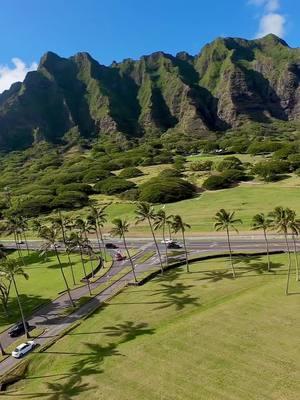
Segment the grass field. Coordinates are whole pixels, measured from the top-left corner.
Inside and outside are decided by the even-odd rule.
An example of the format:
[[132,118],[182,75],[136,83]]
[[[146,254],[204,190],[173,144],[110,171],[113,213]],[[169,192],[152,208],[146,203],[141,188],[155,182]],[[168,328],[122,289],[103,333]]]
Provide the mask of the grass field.
[[[28,281],[21,276],[16,278],[22,304],[26,315],[31,314],[32,310],[44,303],[56,298],[61,291],[65,290],[64,282],[55,255],[49,255],[46,260],[36,252],[31,252],[29,256],[24,250],[23,254],[26,265],[24,269],[29,276]],[[20,320],[20,316],[14,289],[12,286],[9,304],[10,315],[7,319],[1,308],[0,321],[0,332],[16,321]],[[72,255],[71,258],[73,265],[75,280],[78,286],[83,284],[79,281],[83,278],[83,273],[79,255]],[[70,288],[73,287],[70,269],[68,263],[67,255],[61,255],[61,259]],[[9,257],[17,257],[17,252],[13,252]],[[88,263],[86,268],[90,273],[90,264]],[[93,265],[96,266],[96,261]]]
[[[300,332],[299,313],[299,295],[284,296],[286,274],[286,255],[272,256],[272,273],[266,273],[266,258],[235,260],[239,279],[233,280],[228,270],[228,260],[222,259],[192,265],[190,275],[180,269],[169,273],[150,282],[146,286],[128,288],[44,353],[33,355],[27,378],[16,385],[2,398],[101,399],[118,400],[133,399],[154,400],[158,399],[175,400],[189,399],[194,400],[298,400],[300,389],[300,354],[298,350]],[[292,291],[299,292],[293,276]]]

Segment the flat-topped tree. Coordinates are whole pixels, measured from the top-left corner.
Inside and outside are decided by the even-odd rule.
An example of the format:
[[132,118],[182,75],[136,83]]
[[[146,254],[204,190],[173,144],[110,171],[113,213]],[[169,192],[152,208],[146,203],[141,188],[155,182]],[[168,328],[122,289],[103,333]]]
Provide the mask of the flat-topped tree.
[[229,212],[224,209],[221,209],[216,213],[215,218],[216,223],[215,221],[214,227],[216,231],[226,231],[227,237],[228,246],[231,266],[233,278],[236,278],[236,274],[232,258],[232,251],[230,239],[230,229],[232,229],[236,232],[238,232],[237,228],[235,226],[236,224],[240,224],[242,223],[241,219],[235,219],[235,212]]

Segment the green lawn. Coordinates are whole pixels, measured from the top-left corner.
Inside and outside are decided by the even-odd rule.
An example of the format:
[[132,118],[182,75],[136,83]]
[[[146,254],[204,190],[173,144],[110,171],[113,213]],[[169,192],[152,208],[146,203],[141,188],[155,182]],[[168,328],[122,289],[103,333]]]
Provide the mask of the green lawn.
[[[189,275],[182,268],[157,278],[143,287],[132,287],[128,288],[44,353],[32,356],[28,377],[10,389],[16,398],[31,398],[98,399],[121,400],[133,399],[154,400],[158,399],[175,400],[255,400],[298,400],[300,390],[300,355],[298,348],[300,334],[299,311],[299,295],[284,296],[286,274],[286,255],[272,256],[273,272],[266,273],[266,258],[236,260],[238,279],[233,280],[228,269],[228,260],[222,259],[194,264]],[[293,275],[291,291],[300,291]]]
[[[31,314],[32,310],[44,303],[49,301],[57,297],[61,291],[65,290],[64,282],[55,256],[48,256],[46,260],[36,252],[31,252],[29,257],[25,251],[23,253],[26,266],[24,270],[29,275],[29,279],[27,280],[20,276],[17,277],[17,284],[25,314],[27,315]],[[4,330],[8,326],[20,319],[19,311],[14,289],[12,286],[9,304],[10,315],[7,319],[1,308],[0,321],[0,331]],[[71,259],[74,264],[73,267],[75,276],[75,280],[78,286],[83,284],[79,281],[83,277],[83,273],[79,255],[72,255]],[[70,268],[68,264],[68,260],[66,255],[61,255],[61,259],[70,288],[74,287],[72,283]],[[17,257],[17,252],[13,252],[9,257]],[[90,264],[88,263],[86,268],[90,273]],[[96,266],[95,261],[93,266]]]

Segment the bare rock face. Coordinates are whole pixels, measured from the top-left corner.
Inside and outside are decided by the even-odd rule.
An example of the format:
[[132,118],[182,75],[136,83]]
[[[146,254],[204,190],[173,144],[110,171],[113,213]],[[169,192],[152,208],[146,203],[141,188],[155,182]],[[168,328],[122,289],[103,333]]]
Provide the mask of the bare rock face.
[[81,135],[87,138],[120,131],[130,137],[153,133],[160,134],[174,130],[178,132],[196,134],[203,137],[213,135],[213,131],[219,131],[238,126],[250,120],[264,123],[276,120],[300,120],[300,50],[291,48],[282,40],[273,35],[269,35],[264,38],[250,41],[232,38],[219,38],[204,47],[199,55],[192,56],[185,52],[181,52],[174,56],[161,52],[157,52],[136,61],[128,59],[120,63],[115,62],[109,67],[101,65],[87,53],[79,53],[67,59],[50,52],[42,57],[37,71],[28,73],[23,83],[15,83],[11,88],[0,95],[0,151],[7,151],[29,147],[35,141],[45,140],[55,143],[60,143],[67,131],[75,127]]

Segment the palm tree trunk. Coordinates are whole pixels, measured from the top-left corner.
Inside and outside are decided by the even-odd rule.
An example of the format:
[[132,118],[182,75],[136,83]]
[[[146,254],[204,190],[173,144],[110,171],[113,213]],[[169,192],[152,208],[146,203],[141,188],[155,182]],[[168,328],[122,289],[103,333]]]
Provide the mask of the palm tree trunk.
[[168,224],[169,238],[170,239],[172,239],[172,235],[171,228],[170,224]]
[[268,263],[268,271],[269,273],[271,268],[270,265],[270,260],[269,249],[269,245],[267,237],[266,231],[264,228],[263,232],[264,230],[264,236],[266,244],[267,257]]
[[287,280],[285,294],[288,295],[289,293],[289,283],[290,279],[291,265],[291,259],[290,250],[287,237],[287,236],[286,232],[284,235],[288,253],[288,258],[289,262],[288,269]]
[[166,268],[168,265],[168,246],[166,242],[165,233],[165,224],[164,222],[162,229],[163,239],[165,246],[165,250],[166,264]]
[[103,255],[102,251],[101,244],[98,231],[97,226],[96,224],[95,231],[96,235],[98,244],[99,252],[100,252],[101,262],[103,265]]
[[4,349],[0,341],[0,352],[2,356],[5,356],[7,354]]
[[161,272],[163,275],[164,269],[163,271],[163,266],[162,262],[161,255],[157,242],[152,225],[150,218],[148,218],[148,221],[152,235],[155,245],[157,251],[157,255],[158,255],[161,268]]
[[[66,242],[66,238],[64,225],[62,215],[60,209],[59,211],[59,215],[61,223],[61,227],[63,239],[63,242],[66,250],[67,247]],[[76,285],[75,277],[73,267],[71,260],[70,255],[67,249],[66,251],[68,258],[68,262],[71,272],[72,279],[73,281],[73,285]]]
[[296,244],[295,235],[292,235],[293,239],[294,248],[294,252],[296,264],[296,281],[299,281],[299,265],[298,261],[297,246]]
[[137,279],[135,271],[135,268],[133,263],[132,258],[129,252],[126,241],[124,233],[123,232],[122,239],[123,237],[123,242],[128,258],[130,261],[135,282],[136,283],[138,282]]
[[107,262],[107,257],[105,245],[102,232],[98,218],[97,219],[97,225],[100,236],[101,241],[103,249],[104,257],[104,261]]
[[186,245],[184,230],[182,228],[182,234],[184,247],[185,251],[186,261],[187,272],[189,273],[190,272],[189,268],[188,255]]
[[57,248],[55,246],[55,253],[60,267],[61,273],[63,277],[64,282],[66,287],[70,302],[73,308],[75,305],[73,299],[72,299],[70,291],[65,274],[63,270],[63,269],[60,258],[58,252]]
[[19,246],[16,231],[15,233],[15,229],[13,232],[14,238],[15,243],[19,258],[21,259],[22,257],[22,255],[21,255]]
[[25,230],[23,233],[26,247],[27,251],[28,256],[30,253],[29,249],[28,242],[25,232]]
[[81,247],[80,250],[80,254],[82,266],[83,267],[84,277],[87,281],[87,283],[90,295],[92,295],[89,279],[87,277],[87,273],[85,267],[82,251]]
[[231,267],[232,269],[233,278],[235,279],[236,277],[235,269],[233,264],[232,255],[232,251],[231,247],[229,231],[228,227],[226,227],[227,239],[229,251]]
[[16,283],[13,273],[11,276],[14,287],[16,294],[18,304],[20,312],[23,325],[26,337],[29,338],[29,333],[27,328],[25,319],[22,306],[20,301],[19,294]]

